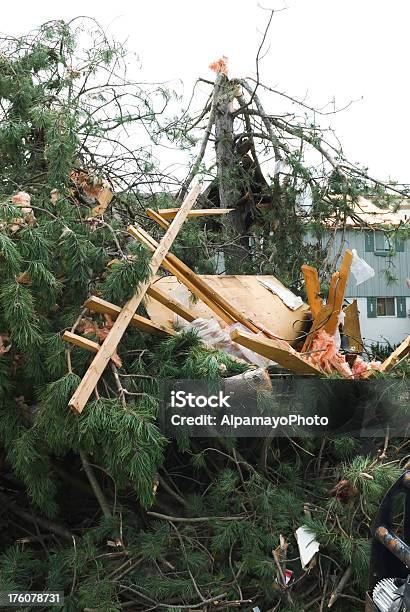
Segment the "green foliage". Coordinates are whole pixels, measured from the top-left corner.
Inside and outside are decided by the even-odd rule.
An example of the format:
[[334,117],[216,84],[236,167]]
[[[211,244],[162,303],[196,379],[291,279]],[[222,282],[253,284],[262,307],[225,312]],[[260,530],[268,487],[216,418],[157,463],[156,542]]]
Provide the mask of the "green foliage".
[[0,251],[2,266],[7,275],[12,275],[18,273],[21,265],[21,257],[12,239],[4,233],[0,233]]
[[[61,336],[64,329],[89,330],[97,341],[111,326],[103,317],[80,311],[91,291],[122,305],[149,276],[149,258],[147,250],[128,238],[122,228],[148,205],[174,207],[175,200],[161,191],[150,198],[140,196],[139,185],[161,181],[149,150],[127,147],[129,130],[144,128],[157,143],[161,135],[156,101],[167,104],[173,95],[161,86],[148,90],[137,83],[128,83],[116,73],[126,57],[122,46],[110,41],[94,21],[49,22],[31,36],[0,40],[0,335],[0,419],[1,513],[0,590],[62,590],[67,612],[90,609],[118,612],[124,608],[197,608],[216,597],[221,609],[236,607],[301,612],[311,603],[306,593],[322,597],[322,575],[334,579],[350,564],[355,578],[346,588],[349,595],[363,597],[368,562],[370,525],[383,494],[399,473],[396,463],[362,455],[362,441],[347,437],[324,441],[313,439],[200,439],[166,440],[158,427],[159,387],[162,378],[204,379],[214,381],[246,371],[249,366],[203,344],[193,330],[162,340],[129,328],[82,414],[71,413],[67,405],[91,360],[86,350],[65,346]],[[215,222],[185,224],[176,241],[174,253],[199,272],[215,272],[215,255],[223,251],[240,272],[275,273],[290,287],[300,288],[300,264],[321,262],[324,252],[318,247],[326,218],[344,219],[353,200],[369,190],[365,180],[332,172],[325,187],[299,151],[288,155],[289,175],[279,186],[276,178],[269,178],[267,194],[273,206],[258,212],[258,224],[249,224],[247,242],[241,243],[242,264],[229,229]],[[84,171],[91,183],[104,177],[116,181],[115,198],[103,216],[92,216],[95,203],[75,181],[74,171]],[[310,525],[320,543],[320,562],[308,572],[301,571],[294,531],[302,524]],[[286,567],[295,572],[291,588],[293,604],[288,602],[273,554],[283,537],[288,547]],[[319,402],[338,409],[356,397],[337,385],[324,389]],[[28,221],[21,209],[11,204],[11,195],[23,189],[30,194],[34,217]],[[298,202],[308,183],[312,189],[312,214],[309,223],[298,215]],[[197,140],[176,121],[167,129],[171,139],[189,147]],[[250,191],[250,178],[239,166],[222,178]],[[295,134],[320,146],[319,130],[298,125]],[[350,482],[352,494],[346,501],[331,492],[342,478]],[[305,383],[304,402],[313,402],[316,391]],[[310,246],[303,243],[304,232],[310,231],[319,242]],[[163,231],[153,227],[158,239]]]
[[150,256],[147,250],[143,246],[138,243],[134,243],[130,249],[131,253],[130,257],[122,260],[112,265],[101,288],[103,294],[106,299],[117,304],[122,304],[136,292],[138,285],[149,277],[149,268]]
[[372,357],[372,359],[381,361],[382,362],[387,359],[392,352],[396,349],[398,345],[393,345],[393,346],[388,343],[384,344],[384,343],[377,342],[375,343],[371,343],[369,350]]
[[[80,427],[81,439],[98,458],[109,473],[116,477],[119,485],[132,485],[137,493],[140,503],[146,507],[150,506],[154,499],[154,482],[157,470],[162,461],[165,440],[161,435],[155,423],[156,401],[149,396],[143,398],[135,405],[131,404],[124,406],[116,400],[100,400],[89,405],[84,412],[80,420]],[[125,437],[122,432],[127,432]]]
[[41,337],[38,322],[38,317],[35,311],[34,299],[32,294],[29,289],[15,281],[4,283],[0,290],[0,302],[2,306],[4,320],[17,346],[21,349],[26,350],[31,345],[38,346],[41,341]]

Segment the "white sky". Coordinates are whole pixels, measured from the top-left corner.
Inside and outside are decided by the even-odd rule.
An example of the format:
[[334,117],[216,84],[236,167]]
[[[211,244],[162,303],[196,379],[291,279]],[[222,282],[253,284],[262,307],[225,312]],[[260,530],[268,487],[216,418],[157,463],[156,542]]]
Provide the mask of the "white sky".
[[[267,40],[269,51],[260,65],[261,81],[294,96],[307,99],[313,105],[322,106],[335,97],[337,107],[342,107],[352,99],[361,99],[340,115],[323,117],[319,123],[335,128],[349,158],[369,166],[371,172],[381,178],[391,177],[410,184],[410,168],[408,150],[410,138],[409,109],[409,44],[410,2],[401,0],[261,0],[263,6],[281,8],[286,1],[287,10],[275,14]],[[49,0],[8,3],[2,7],[0,32],[18,35],[24,33],[50,19],[68,19],[78,15],[94,16],[115,37],[128,41],[127,47],[138,54],[143,66],[142,79],[147,80],[168,80],[176,87],[180,78],[188,95],[197,76],[213,79],[208,64],[222,55],[229,56],[230,76],[246,76],[253,73],[255,56],[268,14],[256,5],[255,0],[144,0],[86,1],[72,0],[62,3]],[[267,110],[273,114],[276,110],[266,102]]]

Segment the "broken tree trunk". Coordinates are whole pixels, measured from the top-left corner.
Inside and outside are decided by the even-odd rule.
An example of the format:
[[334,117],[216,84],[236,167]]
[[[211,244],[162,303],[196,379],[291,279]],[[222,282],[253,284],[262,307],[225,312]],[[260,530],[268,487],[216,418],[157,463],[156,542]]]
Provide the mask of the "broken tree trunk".
[[250,392],[271,391],[272,389],[272,384],[267,370],[263,368],[259,368],[257,369],[247,371],[241,374],[224,379],[224,389],[226,393],[236,392],[236,394],[245,395]]
[[238,203],[241,199],[244,183],[239,160],[235,152],[234,139],[234,128],[233,101],[236,97],[237,87],[231,83],[225,74],[219,73],[216,78],[214,90],[215,108],[215,141],[218,191],[220,208],[231,208],[235,209],[230,215],[230,223],[239,236],[232,240],[232,244],[224,246],[223,255],[225,271],[228,273],[237,268],[238,263],[246,257],[249,245],[246,238],[242,236],[246,231],[242,217],[237,209]]
[[219,73],[216,79],[214,92],[215,98],[215,134],[216,158],[218,171],[219,203],[221,208],[234,208],[240,196],[235,175],[236,163],[234,151],[233,128],[233,124],[234,118],[232,112],[233,108],[234,88],[227,77],[223,73]]

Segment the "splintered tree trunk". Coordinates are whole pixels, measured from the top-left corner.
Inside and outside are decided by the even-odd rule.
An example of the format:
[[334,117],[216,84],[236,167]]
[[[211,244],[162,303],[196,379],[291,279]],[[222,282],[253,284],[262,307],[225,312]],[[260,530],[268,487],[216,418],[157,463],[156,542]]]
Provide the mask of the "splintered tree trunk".
[[[233,129],[234,117],[232,113],[235,94],[235,87],[224,74],[220,73],[216,78],[214,92],[215,120],[215,139],[219,200],[220,208],[236,208],[237,204],[241,197],[241,175],[234,148],[234,134]],[[232,244],[225,247],[222,254],[226,273],[240,272],[240,262],[248,257],[247,251],[248,245],[247,239],[237,236],[232,239]],[[233,229],[240,235],[242,229],[235,214],[230,214],[230,221]]]
[[234,90],[228,79],[224,74],[220,73],[217,78],[215,84],[215,123],[216,155],[218,174],[218,179],[220,207],[225,208],[234,208],[240,196],[238,188],[238,174],[235,161],[233,131],[233,122],[232,107],[234,96]]

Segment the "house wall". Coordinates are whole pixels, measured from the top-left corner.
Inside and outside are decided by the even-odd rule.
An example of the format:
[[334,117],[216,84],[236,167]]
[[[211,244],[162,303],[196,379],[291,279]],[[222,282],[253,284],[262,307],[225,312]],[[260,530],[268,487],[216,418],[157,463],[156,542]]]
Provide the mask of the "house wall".
[[[333,253],[339,253],[341,246],[343,251],[347,249],[356,249],[359,256],[363,258],[375,271],[375,277],[357,286],[354,277],[350,276],[346,291],[346,295],[354,297],[364,297],[371,296],[378,297],[401,296],[410,297],[410,289],[405,280],[410,277],[410,239],[404,240],[404,252],[397,252],[391,256],[382,256],[373,252],[366,252],[366,232],[361,230],[353,229],[349,229],[344,233],[341,231],[337,231],[333,247]],[[391,275],[395,277],[396,281],[389,280],[386,271]]]
[[[410,318],[384,317],[368,318],[367,313],[367,298],[361,297],[357,298],[361,330],[364,343],[367,346],[377,342],[384,344],[387,340],[392,346],[401,343],[405,337],[410,334]],[[406,304],[407,312],[410,312],[410,298],[406,298]],[[348,299],[349,302],[353,300]]]
[[[376,342],[398,344],[410,333],[410,288],[407,282],[410,277],[410,239],[404,240],[403,252],[397,252],[389,256],[382,256],[366,249],[366,231],[355,229],[348,229],[344,231],[338,230],[327,236],[324,240],[324,246],[331,238],[330,261],[339,254],[343,255],[345,249],[356,249],[358,255],[366,261],[375,271],[375,277],[357,286],[354,276],[350,275],[345,295],[348,300],[357,299],[360,312],[361,331],[366,345]],[[407,317],[378,317],[373,318],[368,316],[368,298],[376,298],[379,297],[389,297],[400,298],[402,303],[404,298]]]

